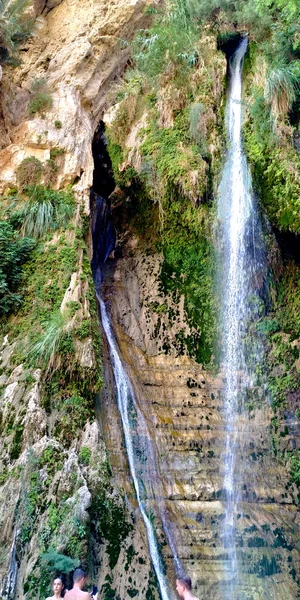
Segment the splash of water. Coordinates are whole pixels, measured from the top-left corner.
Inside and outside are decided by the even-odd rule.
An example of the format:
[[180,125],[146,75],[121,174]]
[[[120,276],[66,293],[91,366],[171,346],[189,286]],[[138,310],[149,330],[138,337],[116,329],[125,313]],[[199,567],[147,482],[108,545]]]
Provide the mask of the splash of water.
[[[249,366],[246,343],[246,337],[249,326],[255,318],[259,303],[258,282],[264,279],[264,261],[263,240],[255,200],[253,196],[249,170],[242,146],[242,72],[243,60],[247,47],[247,38],[241,43],[229,62],[230,80],[227,107],[227,134],[229,146],[218,195],[218,214],[222,252],[220,259],[222,274],[222,365],[225,383],[224,396],[224,407],[226,428],[225,451],[223,458],[224,473],[225,513],[223,536],[228,558],[227,562],[228,598],[236,600],[239,574],[236,537],[237,513],[241,511],[240,502],[243,483],[243,467],[242,448],[244,432],[239,431],[237,417],[243,411],[247,391],[253,386],[253,371]],[[256,360],[259,360],[260,351],[258,341],[255,350]]]
[[151,559],[158,581],[162,600],[169,600],[172,596],[167,584],[161,559],[153,524],[153,519],[155,515],[155,508],[158,504],[163,527],[167,537],[169,545],[173,554],[175,565],[179,571],[180,566],[175,547],[167,522],[160,480],[156,471],[156,460],[153,448],[145,420],[137,404],[131,383],[124,369],[112,331],[106,307],[98,292],[96,292],[101,311],[101,321],[108,342],[110,357],[115,379],[118,406],[121,417],[129,465],[138,503],[146,529]]

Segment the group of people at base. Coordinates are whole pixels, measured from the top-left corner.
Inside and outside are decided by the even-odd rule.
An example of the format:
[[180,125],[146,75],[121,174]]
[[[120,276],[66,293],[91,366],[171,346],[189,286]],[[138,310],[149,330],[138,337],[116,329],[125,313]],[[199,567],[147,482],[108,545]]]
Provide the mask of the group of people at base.
[[[54,579],[53,584],[53,595],[45,600],[98,600],[98,591],[95,593],[82,591],[86,583],[86,573],[82,568],[78,568],[74,571],[73,578],[73,586],[71,590],[66,590],[64,584],[63,578],[59,576]],[[184,600],[199,600],[192,594],[192,586],[191,577],[184,575],[176,577],[176,590],[180,598]]]

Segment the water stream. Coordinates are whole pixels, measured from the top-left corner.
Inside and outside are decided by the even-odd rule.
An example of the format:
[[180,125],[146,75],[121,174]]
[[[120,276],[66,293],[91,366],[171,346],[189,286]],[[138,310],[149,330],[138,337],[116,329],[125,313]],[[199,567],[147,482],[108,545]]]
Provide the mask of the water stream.
[[220,262],[220,272],[222,301],[221,312],[222,340],[222,370],[224,374],[224,406],[226,430],[225,439],[223,486],[225,498],[225,515],[223,531],[223,539],[228,558],[226,559],[228,600],[234,600],[238,597],[239,573],[236,534],[237,530],[237,515],[241,516],[244,484],[243,444],[247,442],[247,417],[239,418],[243,413],[248,392],[253,387],[254,367],[247,358],[255,356],[254,362],[259,361],[262,351],[259,340],[252,341],[252,352],[249,351],[249,328],[254,321],[261,306],[260,298],[265,279],[265,265],[262,233],[256,205],[251,186],[251,178],[242,145],[241,131],[242,127],[242,74],[243,60],[247,47],[247,39],[243,39],[229,62],[230,77],[228,95],[226,121],[228,144],[228,151],[218,195],[218,219],[221,243]]
[[14,532],[13,540],[10,553],[10,558],[7,577],[4,583],[3,588],[1,591],[1,596],[2,600],[11,600],[15,597],[15,592],[17,579],[18,567],[16,557],[16,547],[18,535],[18,531],[16,526]]
[[101,319],[108,345],[111,363],[113,369],[116,388],[117,401],[122,423],[127,454],[131,475],[135,490],[138,503],[146,529],[150,555],[159,586],[162,600],[169,600],[172,595],[168,587],[160,555],[159,545],[156,537],[153,520],[156,516],[156,509],[158,509],[163,528],[174,557],[175,563],[179,569],[179,563],[166,517],[162,490],[156,468],[156,460],[153,447],[146,422],[137,404],[131,383],[123,366],[112,330],[105,304],[101,298],[98,290],[96,292],[101,312]]

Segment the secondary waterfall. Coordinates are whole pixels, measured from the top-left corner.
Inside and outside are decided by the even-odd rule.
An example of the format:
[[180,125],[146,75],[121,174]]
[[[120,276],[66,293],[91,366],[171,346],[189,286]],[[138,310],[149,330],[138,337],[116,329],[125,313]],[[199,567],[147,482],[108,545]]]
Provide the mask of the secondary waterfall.
[[[168,588],[161,560],[153,523],[157,505],[163,502],[163,496],[155,466],[156,462],[151,441],[145,420],[137,405],[131,383],[124,369],[112,331],[106,307],[98,292],[96,292],[101,311],[101,321],[108,342],[110,357],[115,379],[118,406],[122,422],[129,465],[138,503],[146,529],[151,559],[158,581],[162,600],[170,600],[171,594]],[[179,569],[179,563],[168,527],[168,523],[164,517],[164,505],[159,510],[164,530],[174,557],[175,564]]]
[[236,537],[237,515],[241,516],[242,510],[241,502],[244,485],[243,444],[247,438],[247,415],[237,421],[238,415],[242,415],[247,394],[253,385],[253,367],[249,363],[249,343],[252,343],[252,356],[255,362],[259,361],[261,350],[259,341],[249,342],[249,327],[254,320],[261,304],[259,297],[265,284],[265,266],[262,234],[254,198],[251,188],[251,178],[242,146],[241,134],[242,120],[242,72],[243,60],[247,46],[247,39],[243,39],[229,62],[230,79],[229,84],[226,120],[228,144],[228,151],[218,195],[218,219],[221,243],[220,258],[222,351],[221,355],[224,386],[225,448],[223,459],[223,483],[225,502],[225,515],[223,531],[223,540],[226,551],[227,600],[235,600],[238,596],[239,570]]

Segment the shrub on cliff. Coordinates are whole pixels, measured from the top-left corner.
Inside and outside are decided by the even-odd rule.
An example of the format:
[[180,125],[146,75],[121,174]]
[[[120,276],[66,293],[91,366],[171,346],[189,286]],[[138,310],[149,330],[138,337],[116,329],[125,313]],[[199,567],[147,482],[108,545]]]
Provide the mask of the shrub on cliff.
[[0,221],[0,316],[6,315],[12,312],[18,308],[22,301],[22,294],[18,291],[22,281],[22,265],[27,261],[34,246],[34,241],[26,237],[20,238],[11,225],[5,221]]
[[48,89],[46,80],[42,78],[43,79],[35,79],[32,84],[31,89],[32,93],[32,97],[29,102],[28,107],[28,111],[30,115],[39,114],[43,117],[45,112],[50,109],[53,103],[52,96]]
[[0,0],[0,63],[8,62],[12,62],[17,49],[20,43],[28,38],[31,34],[33,27],[33,19],[26,15],[25,12],[29,4],[29,0],[16,0],[12,1],[8,0]]
[[73,213],[74,207],[74,201],[73,194],[68,190],[61,190],[57,191],[46,188],[41,185],[28,187],[26,194],[28,197],[24,199],[15,199],[11,206],[12,213],[9,220],[17,227],[19,227],[23,236],[31,236],[36,238],[40,238],[48,232],[54,230],[67,224]]
[[16,176],[18,184],[21,190],[25,189],[31,185],[36,185],[40,182],[43,172],[43,166],[41,162],[37,158],[33,156],[29,156],[24,159],[19,165],[16,170]]

